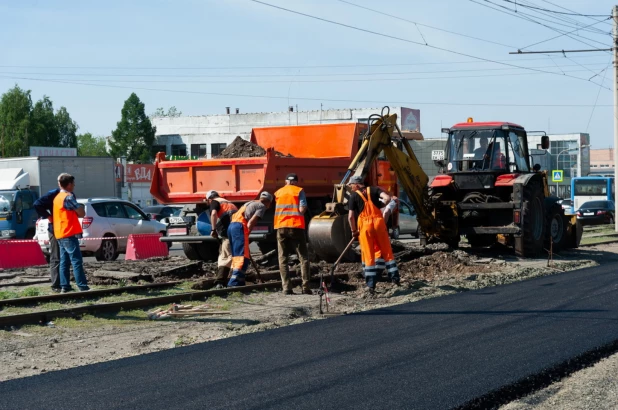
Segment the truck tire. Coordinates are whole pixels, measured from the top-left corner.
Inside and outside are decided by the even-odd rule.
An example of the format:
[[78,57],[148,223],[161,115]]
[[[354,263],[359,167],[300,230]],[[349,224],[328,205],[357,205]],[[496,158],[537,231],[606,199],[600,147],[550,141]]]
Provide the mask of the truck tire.
[[[107,240],[102,240],[100,248],[95,252],[95,257],[97,261],[113,261],[117,259],[119,255],[117,248],[117,244],[116,239],[111,239]],[[106,238],[114,238],[114,236],[110,234],[107,234],[103,236]]]
[[568,237],[564,220],[564,211],[560,204],[553,204],[547,213],[546,224],[546,228],[545,249],[549,251],[551,246],[552,251],[556,253],[568,247]]
[[183,250],[186,257],[190,260],[200,260],[200,256],[196,246],[199,244],[191,243],[182,243]]
[[545,219],[544,198],[539,184],[532,181],[523,188],[523,196],[522,219],[523,217],[522,236],[515,239],[515,252],[518,256],[525,257],[535,257],[539,255],[543,248],[545,237]]

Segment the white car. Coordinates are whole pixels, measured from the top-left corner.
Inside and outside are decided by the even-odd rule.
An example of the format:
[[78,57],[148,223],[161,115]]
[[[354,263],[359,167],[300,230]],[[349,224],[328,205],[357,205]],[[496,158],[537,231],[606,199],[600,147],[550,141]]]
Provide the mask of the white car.
[[[127,238],[129,234],[161,233],[166,236],[167,225],[163,223],[150,219],[140,208],[128,201],[112,198],[93,198],[89,199],[78,199],[78,203],[85,204],[85,218],[79,218],[83,231],[83,237],[80,241],[80,249],[85,256],[94,255],[98,261],[112,261],[117,259],[119,254],[126,252]],[[36,238],[44,253],[48,256],[49,252],[48,219],[41,219],[37,222],[36,231]],[[114,239],[100,239],[109,237]]]

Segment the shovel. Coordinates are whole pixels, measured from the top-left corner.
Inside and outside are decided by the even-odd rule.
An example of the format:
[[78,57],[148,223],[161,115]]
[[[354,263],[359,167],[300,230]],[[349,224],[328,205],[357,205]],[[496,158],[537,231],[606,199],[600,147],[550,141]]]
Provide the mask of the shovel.
[[330,289],[332,290],[333,285],[334,281],[334,273],[338,265],[343,257],[347,252],[353,243],[356,239],[354,236],[350,241],[331,268],[330,273]]
[[258,278],[259,283],[264,283],[263,279],[262,278],[257,264],[253,259],[251,255],[249,253],[249,258],[252,265],[256,272],[257,280]]

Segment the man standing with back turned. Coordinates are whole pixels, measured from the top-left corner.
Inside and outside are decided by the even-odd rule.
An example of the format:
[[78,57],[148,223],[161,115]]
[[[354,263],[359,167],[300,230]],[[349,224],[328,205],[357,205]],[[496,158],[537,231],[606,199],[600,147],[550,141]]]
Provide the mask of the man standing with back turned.
[[303,189],[297,186],[298,178],[296,174],[292,173],[286,175],[285,186],[275,192],[276,206],[274,218],[274,227],[277,231],[277,236],[280,272],[284,294],[289,295],[294,294],[289,280],[288,256],[294,251],[298,256],[300,262],[302,282],[302,293],[311,295],[312,291],[309,287],[310,276],[304,214],[307,208],[307,200]]
[[75,187],[75,178],[69,174],[63,173],[57,178],[61,189],[53,201],[54,234],[58,242],[60,249],[60,285],[63,293],[69,292],[73,290],[70,284],[70,271],[69,264],[73,265],[73,271],[76,283],[80,291],[85,291],[89,290],[85,274],[83,268],[83,263],[82,256],[79,245],[79,239],[83,231],[78,218],[85,216],[85,209],[84,205],[77,203],[73,191]]
[[[351,176],[348,184],[353,192],[349,201],[349,214],[348,218],[353,236],[359,239],[366,283],[369,291],[374,292],[378,278],[376,273],[385,268],[392,283],[399,284],[400,280],[399,272],[394,257],[387,228],[382,214],[379,208],[381,197],[386,205],[391,201],[391,196],[377,187],[365,187],[364,180],[361,176]],[[375,255],[378,250],[384,262],[386,266],[378,266]]]

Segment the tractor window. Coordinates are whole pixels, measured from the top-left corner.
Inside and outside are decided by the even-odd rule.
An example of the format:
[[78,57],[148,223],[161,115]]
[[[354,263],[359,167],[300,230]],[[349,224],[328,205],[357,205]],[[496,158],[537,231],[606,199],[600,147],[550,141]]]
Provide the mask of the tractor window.
[[452,172],[460,171],[487,170],[492,169],[493,156],[492,153],[496,150],[495,130],[478,130],[466,131],[457,131],[452,134],[448,146],[448,162],[447,171]]
[[[508,133],[509,168],[512,172],[516,170],[525,172],[529,171],[527,157],[526,159],[524,140],[524,135],[518,136],[515,132],[511,131]],[[510,169],[513,165],[516,169]]]

